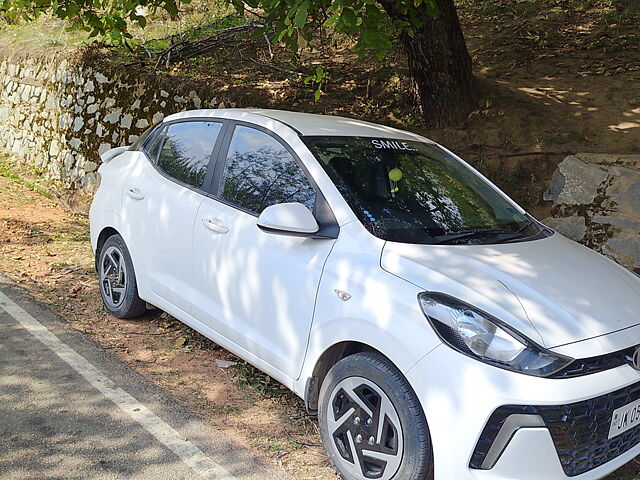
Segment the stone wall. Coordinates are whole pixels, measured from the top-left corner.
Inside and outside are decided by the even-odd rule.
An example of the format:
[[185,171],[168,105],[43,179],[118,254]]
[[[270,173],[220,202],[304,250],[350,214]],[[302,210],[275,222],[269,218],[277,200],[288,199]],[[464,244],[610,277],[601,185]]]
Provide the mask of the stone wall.
[[217,108],[236,105],[207,87],[206,83],[178,77],[151,75],[137,71],[136,67],[88,65],[80,58],[47,57],[0,59],[0,151],[10,152],[10,158],[28,163],[44,171],[49,178],[59,181],[66,187],[83,187],[91,191],[96,183],[95,171],[99,163],[99,155],[110,148],[133,143],[145,129],[163,119],[166,114],[194,108]]
[[565,158],[559,165],[553,176],[551,183],[544,195],[544,199],[555,202],[550,217],[542,221],[561,233],[606,255],[635,272],[640,274],[640,155],[576,154]]

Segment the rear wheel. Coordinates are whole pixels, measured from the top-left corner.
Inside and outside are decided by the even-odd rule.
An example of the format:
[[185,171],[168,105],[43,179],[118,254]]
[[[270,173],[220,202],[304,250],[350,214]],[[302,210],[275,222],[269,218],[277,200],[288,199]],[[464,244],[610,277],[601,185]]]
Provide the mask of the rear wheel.
[[433,475],[431,442],[425,417],[416,395],[402,374],[387,358],[375,353],[358,353],[342,360],[332,367],[323,382],[320,393],[319,414],[320,432],[330,460],[344,480],[431,480]]
[[146,310],[146,302],[139,298],[134,269],[129,252],[124,241],[120,235],[116,234],[107,239],[98,254],[97,266],[100,286],[100,292],[105,306],[112,315],[119,318],[132,318],[143,314]]

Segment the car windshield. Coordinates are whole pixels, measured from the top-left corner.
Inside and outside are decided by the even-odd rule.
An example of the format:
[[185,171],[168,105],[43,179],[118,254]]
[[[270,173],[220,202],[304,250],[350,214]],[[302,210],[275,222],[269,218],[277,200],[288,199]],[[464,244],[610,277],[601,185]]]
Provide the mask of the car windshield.
[[366,228],[381,239],[407,243],[493,243],[527,238],[540,232],[537,225],[477,174],[453,156],[435,144],[399,139],[355,137],[328,137],[308,136],[303,139]]

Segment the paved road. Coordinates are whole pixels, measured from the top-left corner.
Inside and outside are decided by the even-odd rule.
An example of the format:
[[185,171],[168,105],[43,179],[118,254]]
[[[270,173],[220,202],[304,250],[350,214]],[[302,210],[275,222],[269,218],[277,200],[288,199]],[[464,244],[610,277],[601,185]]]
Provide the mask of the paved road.
[[65,325],[64,321],[32,300],[16,286],[0,275],[0,476],[3,480],[36,479],[155,479],[286,480],[287,475],[269,466],[210,426],[205,424],[175,399],[123,365],[93,342]]

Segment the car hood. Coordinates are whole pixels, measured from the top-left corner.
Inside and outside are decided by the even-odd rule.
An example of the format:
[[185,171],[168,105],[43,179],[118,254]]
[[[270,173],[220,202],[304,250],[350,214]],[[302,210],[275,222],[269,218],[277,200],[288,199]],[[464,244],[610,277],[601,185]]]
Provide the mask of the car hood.
[[[501,319],[533,340],[549,348],[557,347],[617,332],[640,324],[640,279],[615,263],[587,248],[556,234],[543,239],[495,245],[415,245],[387,242],[382,250],[381,263],[383,269],[425,289],[448,294],[473,305]],[[616,335],[618,345],[609,345],[613,348],[625,348],[638,342],[624,335]],[[606,352],[598,351],[591,355],[599,355]]]

